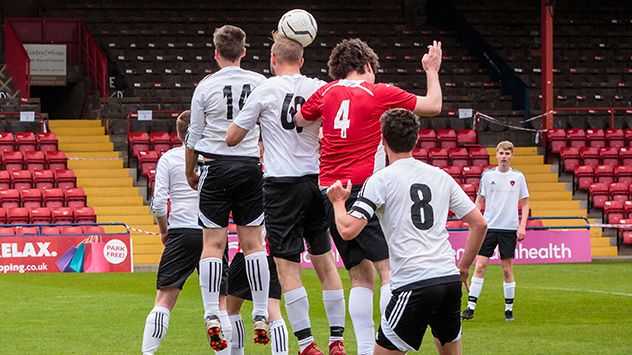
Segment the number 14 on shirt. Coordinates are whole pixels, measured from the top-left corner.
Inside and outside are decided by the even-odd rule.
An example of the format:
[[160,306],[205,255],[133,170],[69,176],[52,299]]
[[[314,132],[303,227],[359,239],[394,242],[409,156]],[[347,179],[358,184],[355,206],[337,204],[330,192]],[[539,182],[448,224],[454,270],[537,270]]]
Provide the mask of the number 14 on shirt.
[[342,138],[347,138],[347,130],[350,126],[349,112],[349,108],[350,100],[343,100],[340,106],[334,119],[334,129],[341,129],[340,136]]

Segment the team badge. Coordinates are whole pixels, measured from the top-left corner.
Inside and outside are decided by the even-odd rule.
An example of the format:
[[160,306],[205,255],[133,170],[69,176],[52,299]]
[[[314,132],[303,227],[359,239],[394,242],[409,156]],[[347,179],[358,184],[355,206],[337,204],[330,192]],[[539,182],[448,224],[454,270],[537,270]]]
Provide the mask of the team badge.
[[515,185],[515,181],[513,180],[512,181],[511,179],[510,184],[512,187]]

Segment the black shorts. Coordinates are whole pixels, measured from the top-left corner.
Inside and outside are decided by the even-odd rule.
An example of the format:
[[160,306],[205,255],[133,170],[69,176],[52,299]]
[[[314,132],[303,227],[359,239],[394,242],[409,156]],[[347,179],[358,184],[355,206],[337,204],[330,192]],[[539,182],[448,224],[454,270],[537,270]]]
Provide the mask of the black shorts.
[[[343,240],[336,228],[333,206],[326,195],[326,191],[324,189],[322,192],[328,222],[332,238],[347,270],[359,264],[366,259],[374,262],[389,259],[388,248],[382,229],[375,214],[370,220],[357,237],[349,241]],[[362,186],[353,186],[351,193],[345,204],[346,209],[349,210],[355,201]]]
[[[252,296],[246,273],[245,262],[245,257],[243,253],[239,252],[233,258],[228,269],[228,295],[252,301]],[[281,300],[282,291],[273,257],[268,256],[268,262],[270,274],[269,299],[270,298]]]
[[477,255],[488,257],[492,257],[495,248],[498,244],[501,259],[513,259],[515,255],[515,250],[517,242],[517,231],[503,230],[488,230],[486,236],[480,249]]
[[377,336],[376,343],[382,347],[390,350],[411,351],[416,351],[420,348],[424,334],[428,325],[430,326],[433,336],[438,339],[442,345],[460,339],[461,333],[461,320],[460,316],[461,296],[461,283],[458,275],[454,277],[442,277],[434,280],[443,279],[441,283],[405,291],[395,290],[381,320],[381,324]]
[[218,160],[206,163],[202,169],[198,189],[200,194],[199,207],[200,211],[198,224],[205,228],[224,228],[228,226],[231,210],[234,223],[241,226],[261,226],[263,222],[262,181],[262,174],[261,165],[256,158],[238,157],[218,157]]
[[318,186],[318,175],[311,175],[298,178],[287,179],[283,182],[277,178],[264,179],[263,188],[263,201],[265,216],[265,224],[271,255],[295,262],[300,262],[300,255],[303,251],[306,240],[308,252],[312,255],[321,255],[331,250],[331,239],[329,235],[322,196]]
[[[202,230],[198,229],[179,228],[168,230],[167,242],[161,257],[157,274],[157,290],[173,287],[182,289],[188,277],[198,268],[203,247]],[[223,275],[222,282],[220,286],[220,294],[227,295],[228,257],[228,248],[226,248],[224,253],[223,262]]]

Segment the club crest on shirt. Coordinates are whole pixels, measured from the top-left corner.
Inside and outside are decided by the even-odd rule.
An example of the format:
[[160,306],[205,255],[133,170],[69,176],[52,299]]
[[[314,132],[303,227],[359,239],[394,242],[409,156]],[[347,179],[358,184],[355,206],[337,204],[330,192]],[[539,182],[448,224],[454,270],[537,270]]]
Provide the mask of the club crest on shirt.
[[512,187],[515,185],[515,181],[513,180],[512,181],[511,179],[510,184]]

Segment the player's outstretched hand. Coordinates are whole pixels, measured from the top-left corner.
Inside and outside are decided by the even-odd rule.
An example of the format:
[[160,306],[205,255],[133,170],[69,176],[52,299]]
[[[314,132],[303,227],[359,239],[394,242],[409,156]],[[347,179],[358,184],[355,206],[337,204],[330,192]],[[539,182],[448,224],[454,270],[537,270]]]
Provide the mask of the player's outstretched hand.
[[470,287],[469,286],[469,268],[465,268],[461,266],[459,266],[459,267],[461,282],[465,285],[467,293],[469,294]]
[[351,189],[352,185],[350,180],[347,181],[347,186],[344,188],[340,180],[338,180],[332,185],[327,189],[327,193],[328,197],[332,204],[339,201],[346,201],[351,193]]
[[526,231],[525,228],[521,227],[520,226],[517,232],[517,240],[520,241],[524,240],[526,235]]
[[197,190],[198,186],[199,179],[199,175],[196,173],[192,174],[194,175],[188,175],[186,176],[187,180],[187,182],[192,189]]
[[433,44],[428,46],[428,53],[424,54],[421,61],[423,69],[428,72],[438,73],[440,68],[442,59],[442,55],[441,42],[433,41]]

